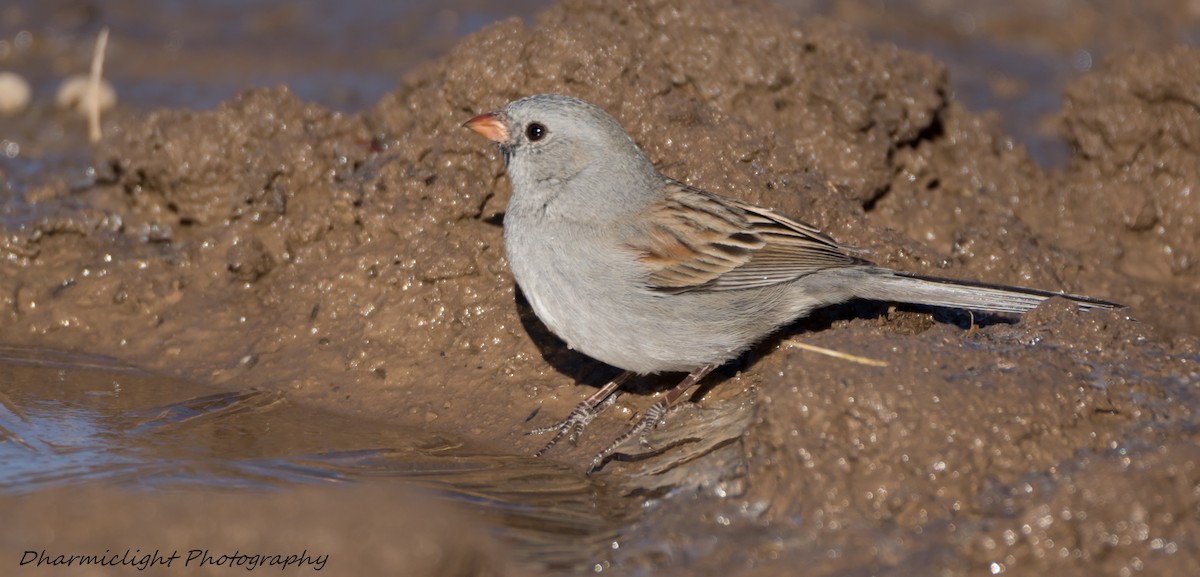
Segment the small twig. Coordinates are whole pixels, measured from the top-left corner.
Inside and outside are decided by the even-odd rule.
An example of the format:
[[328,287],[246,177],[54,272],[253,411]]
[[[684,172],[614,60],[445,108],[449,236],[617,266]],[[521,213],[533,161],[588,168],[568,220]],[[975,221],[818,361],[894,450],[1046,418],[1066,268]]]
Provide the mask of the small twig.
[[788,340],[782,343],[790,347],[798,348],[830,356],[836,358],[864,365],[880,367],[884,367],[889,366],[887,362],[876,360],[821,347],[793,340]]
[[92,61],[87,102],[88,133],[90,142],[95,143],[99,141],[102,136],[100,118],[100,92],[104,57],[109,33],[109,29],[105,27],[100,32],[97,39]]

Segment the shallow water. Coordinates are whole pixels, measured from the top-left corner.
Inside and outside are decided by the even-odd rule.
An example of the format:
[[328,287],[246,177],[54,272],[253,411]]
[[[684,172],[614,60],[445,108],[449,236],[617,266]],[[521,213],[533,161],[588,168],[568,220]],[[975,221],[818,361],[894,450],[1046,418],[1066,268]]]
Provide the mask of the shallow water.
[[[665,559],[728,550],[729,544],[695,542],[695,534],[672,543],[659,532],[686,523],[686,512],[673,507],[657,512],[664,497],[705,502],[701,509],[749,519],[762,512],[742,502],[721,503],[721,458],[699,472],[670,473],[675,467],[724,446],[746,426],[750,404],[743,401],[687,408],[673,417],[680,425],[652,434],[653,454],[670,453],[630,477],[589,477],[580,470],[551,460],[497,453],[436,432],[335,413],[289,402],[282,394],[262,391],[224,392],[202,384],[146,372],[106,358],[47,350],[0,347],[0,503],[18,504],[31,497],[80,493],[88,504],[126,501],[131,492],[144,504],[214,493],[251,496],[242,506],[261,510],[264,501],[302,511],[318,486],[320,499],[363,520],[387,511],[372,504],[381,485],[389,502],[419,496],[462,516],[469,530],[488,533],[504,546],[504,557],[529,570],[587,574],[615,564],[650,575]],[[7,518],[9,525],[35,527],[61,518],[62,511],[18,508]],[[116,533],[104,546],[145,546],[144,537]],[[411,520],[387,539],[408,540],[421,521]],[[318,509],[293,521],[320,525],[329,510]],[[753,545],[762,538],[752,532],[729,536]],[[50,549],[74,542],[69,539],[50,539]],[[156,520],[168,527],[180,520]],[[106,523],[98,517],[84,523]],[[185,523],[185,535],[196,529]]]
[[[341,485],[348,501],[364,481],[389,479],[402,489],[434,496],[466,510],[509,545],[519,561],[540,566],[575,566],[609,544],[619,521],[638,506],[576,471],[545,459],[481,453],[460,441],[430,432],[322,411],[291,403],[277,393],[208,391],[204,385],[149,373],[98,357],[4,347],[0,352],[0,494],[11,496],[75,487],[174,492],[225,490],[273,491],[288,495],[301,486]],[[9,517],[8,522],[20,524],[33,520]]]

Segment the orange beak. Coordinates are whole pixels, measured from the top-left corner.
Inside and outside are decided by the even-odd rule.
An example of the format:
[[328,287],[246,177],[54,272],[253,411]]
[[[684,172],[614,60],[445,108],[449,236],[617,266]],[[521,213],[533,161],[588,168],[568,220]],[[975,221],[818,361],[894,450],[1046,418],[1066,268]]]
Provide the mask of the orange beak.
[[509,132],[506,126],[501,120],[495,112],[478,115],[464,123],[463,126],[469,129],[492,141],[503,144],[509,142]]

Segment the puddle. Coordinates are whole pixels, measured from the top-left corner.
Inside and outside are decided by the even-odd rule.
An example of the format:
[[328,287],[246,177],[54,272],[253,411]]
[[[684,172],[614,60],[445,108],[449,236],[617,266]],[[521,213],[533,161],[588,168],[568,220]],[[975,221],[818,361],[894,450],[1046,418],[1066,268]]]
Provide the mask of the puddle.
[[482,453],[459,440],[429,432],[317,410],[292,403],[279,393],[261,391],[215,392],[194,383],[137,370],[103,358],[40,350],[0,348],[0,488],[4,499],[67,488],[134,490],[143,495],[237,489],[242,495],[265,491],[308,498],[310,486],[343,486],[342,493],[323,497],[355,504],[362,514],[363,484],[378,485],[384,480],[394,490],[435,497],[477,517],[476,521],[502,540],[520,563],[543,567],[579,566],[583,559],[610,545],[618,521],[638,505],[621,501],[599,484],[566,467],[543,459]]
[[[272,534],[282,525],[324,527],[332,516],[356,527],[383,521],[391,534],[371,537],[371,543],[408,541],[429,529],[430,518],[455,520],[435,532],[433,550],[445,551],[461,532],[476,536],[467,549],[520,573],[585,574],[616,565],[632,571],[652,571],[667,558],[714,548],[681,536],[684,549],[674,550],[658,531],[687,524],[688,509],[659,507],[668,500],[701,500],[705,511],[728,510],[730,515],[758,515],[713,498],[736,455],[730,444],[747,425],[751,399],[686,406],[671,417],[676,425],[650,434],[649,460],[628,475],[586,477],[580,470],[551,460],[501,454],[445,435],[316,409],[267,391],[226,391],[133,368],[102,357],[34,349],[0,347],[0,503],[20,531],[0,532],[0,549],[27,552],[31,542],[51,552],[74,548],[82,554],[125,547],[179,551],[182,560],[195,540],[227,542],[231,548],[249,549],[255,543],[244,536],[211,535],[195,517],[233,515]],[[362,543],[330,543],[304,529],[276,548],[309,546],[353,558],[361,570],[407,566],[359,552]],[[133,529],[113,519],[132,510],[140,521]],[[183,543],[153,544],[157,534],[179,534]],[[681,467],[701,456],[710,456],[705,467]],[[284,524],[271,512],[283,508],[294,518]],[[758,543],[762,535],[743,533],[732,537]]]

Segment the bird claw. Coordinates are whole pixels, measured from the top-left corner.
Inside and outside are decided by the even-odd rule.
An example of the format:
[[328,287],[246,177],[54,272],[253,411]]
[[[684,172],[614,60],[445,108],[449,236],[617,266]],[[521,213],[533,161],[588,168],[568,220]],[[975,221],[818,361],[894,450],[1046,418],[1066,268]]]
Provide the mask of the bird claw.
[[[688,390],[716,368],[717,364],[709,364],[696,369],[658,401],[650,406],[634,426],[611,443],[593,459],[585,472],[590,474],[600,469],[622,444],[636,437],[643,448],[650,449],[651,445],[646,437],[648,433],[662,424],[669,409],[675,405]],[[586,426],[594,419],[597,414],[615,402],[619,386],[634,373],[626,371],[607,384],[575,408],[568,417],[556,426],[534,429],[528,434],[540,434],[554,432],[554,437],[534,456],[541,456],[566,436],[573,445]]]
[[583,403],[574,409],[566,418],[556,425],[538,428],[528,431],[526,435],[540,435],[554,432],[547,444],[535,453],[534,457],[541,457],[552,448],[565,436],[570,444],[575,445],[584,428],[595,418],[597,411],[593,408]]
[[555,433],[547,444],[535,453],[534,457],[541,457],[557,444],[565,435],[570,445],[575,445],[584,430],[595,418],[599,413],[613,404],[617,398],[617,394],[611,394],[598,403],[593,404],[590,399],[583,401],[572,410],[565,419],[556,425],[536,428],[527,432],[526,435],[540,435],[550,433]]
[[637,437],[640,446],[647,450],[653,449],[646,435],[665,422],[665,416],[668,409],[665,403],[659,402],[649,407],[641,419],[630,429],[618,437],[607,447],[597,455],[586,470],[586,474],[590,474],[600,469],[618,449],[632,438]]

